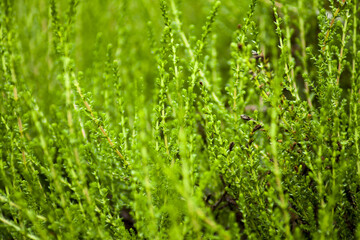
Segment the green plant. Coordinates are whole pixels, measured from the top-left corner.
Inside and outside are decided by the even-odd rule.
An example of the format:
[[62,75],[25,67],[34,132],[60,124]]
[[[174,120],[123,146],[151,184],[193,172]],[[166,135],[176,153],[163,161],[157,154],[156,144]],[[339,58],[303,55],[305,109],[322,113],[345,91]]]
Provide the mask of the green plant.
[[5,239],[256,239],[337,239],[356,239],[360,237],[360,192],[359,110],[360,102],[358,16],[358,0],[277,1],[273,0],[252,0],[245,4],[238,1],[189,1],[161,0],[157,1],[73,0],[65,1],[47,0],[16,1],[1,0],[0,10],[1,92],[0,111],[0,236]]

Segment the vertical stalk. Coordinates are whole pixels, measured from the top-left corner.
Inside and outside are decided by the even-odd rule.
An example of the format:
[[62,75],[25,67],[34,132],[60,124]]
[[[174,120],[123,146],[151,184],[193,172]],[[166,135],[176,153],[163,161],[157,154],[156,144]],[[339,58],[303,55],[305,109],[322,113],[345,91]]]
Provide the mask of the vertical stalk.
[[[291,51],[291,49],[287,49],[289,44],[286,47],[283,42],[282,31],[280,26],[281,24],[281,19],[278,14],[276,4],[274,0],[271,0],[271,1],[273,5],[273,11],[275,16],[275,20],[276,32],[278,36],[279,40],[279,48],[281,52],[282,57],[284,61],[284,65],[285,73],[287,77],[288,86],[290,91],[295,97],[298,101],[300,99],[299,96],[295,80],[291,75],[291,69],[289,65],[289,59],[291,59],[291,53],[287,59],[285,55],[283,54],[286,54],[286,51]],[[290,36],[290,31],[289,34]]]
[[302,12],[304,6],[303,5],[303,1],[305,0],[299,0],[298,3],[298,7],[300,12],[299,17],[300,38],[301,46],[302,63],[304,71],[304,80],[305,92],[308,104],[311,110],[313,109],[312,101],[310,97],[310,91],[308,82],[309,78],[308,68],[307,64],[306,45],[305,31],[304,20],[304,15]]
[[349,124],[354,130],[354,138],[357,158],[357,162],[358,174],[360,178],[360,161],[359,136],[358,113],[359,99],[360,95],[358,79],[357,74],[357,66],[358,68],[357,59],[357,39],[358,15],[357,17],[358,11],[357,7],[358,3],[358,0],[354,0],[353,3],[353,36],[352,43],[353,41],[352,52],[352,60],[351,79],[351,83],[352,87],[351,88],[350,99],[351,107]]
[[342,63],[344,58],[343,53],[344,55],[344,49],[346,42],[346,37],[348,21],[350,17],[349,11],[348,9],[345,16],[345,20],[343,28],[342,35],[341,47],[339,59],[337,75],[337,79],[336,81],[338,86],[340,83],[340,77],[342,70]]

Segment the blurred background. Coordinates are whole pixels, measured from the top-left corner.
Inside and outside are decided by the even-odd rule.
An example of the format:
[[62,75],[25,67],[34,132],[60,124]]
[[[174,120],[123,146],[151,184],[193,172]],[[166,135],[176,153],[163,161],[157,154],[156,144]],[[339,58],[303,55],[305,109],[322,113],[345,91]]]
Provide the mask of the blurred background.
[[[72,43],[70,52],[74,61],[75,71],[83,71],[86,79],[80,84],[87,92],[91,92],[95,101],[101,102],[101,95],[98,91],[112,86],[98,86],[105,84],[100,69],[105,69],[105,63],[107,56],[107,48],[111,43],[114,54],[113,58],[119,61],[124,75],[127,79],[128,84],[132,84],[134,78],[143,79],[146,98],[151,101],[157,72],[156,63],[153,50],[159,43],[164,27],[159,1],[135,0],[131,1],[111,0],[93,0],[89,1],[80,1],[76,9],[75,28],[70,40]],[[50,28],[51,24],[48,0],[26,0],[14,2],[15,25],[21,44],[18,48],[21,52],[26,81],[37,99],[48,99],[39,103],[45,110],[53,103],[57,101],[56,95],[62,93],[54,90],[63,88],[57,78],[59,63],[54,60],[53,34]],[[216,55],[221,89],[225,88],[230,72],[230,45],[232,41],[236,41],[235,32],[243,23],[246,16],[250,1],[227,0],[222,2],[218,16],[213,30],[214,34],[209,39],[209,46],[216,46]],[[275,69],[279,52],[277,47],[278,43],[275,33],[274,17],[271,3],[267,0],[258,1],[254,17],[255,23],[251,32],[257,34],[261,49]],[[297,66],[302,64],[297,58],[300,52],[298,27],[295,20],[301,15],[306,22],[305,29],[307,34],[306,38],[308,46],[316,45],[317,33],[316,13],[318,1],[305,1],[305,7],[298,10],[298,1],[286,1],[288,13],[292,20],[290,24],[293,47],[292,53]],[[183,23],[182,28],[193,46],[201,35],[203,26],[210,12],[213,1],[200,1],[184,0],[175,1]],[[64,25],[70,1],[57,1],[59,20]],[[300,72],[297,79],[300,89],[303,84]],[[179,54],[186,62],[186,52],[180,50]],[[280,17],[283,6],[278,3]],[[169,8],[170,21],[174,18]],[[182,42],[178,39],[181,48]]]

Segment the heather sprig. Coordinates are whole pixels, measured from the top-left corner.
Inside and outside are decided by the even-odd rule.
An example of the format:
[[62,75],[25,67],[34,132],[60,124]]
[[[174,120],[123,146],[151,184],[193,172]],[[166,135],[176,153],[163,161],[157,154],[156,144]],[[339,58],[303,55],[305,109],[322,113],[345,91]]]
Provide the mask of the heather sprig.
[[278,1],[274,0],[228,1],[113,1],[0,0],[0,237],[7,239],[220,239],[356,239],[360,236],[359,185],[360,166],[359,85],[359,0]]

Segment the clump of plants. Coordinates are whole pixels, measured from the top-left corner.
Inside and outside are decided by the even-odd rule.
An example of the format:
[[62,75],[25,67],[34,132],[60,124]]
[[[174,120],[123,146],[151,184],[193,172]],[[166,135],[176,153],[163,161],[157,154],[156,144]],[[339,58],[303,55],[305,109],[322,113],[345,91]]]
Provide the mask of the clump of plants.
[[357,0],[314,0],[188,1],[184,0],[134,1],[95,0],[91,1],[21,0],[1,0],[0,11],[0,95],[0,235],[2,239],[354,239],[360,238],[360,123],[360,97],[359,4]]

